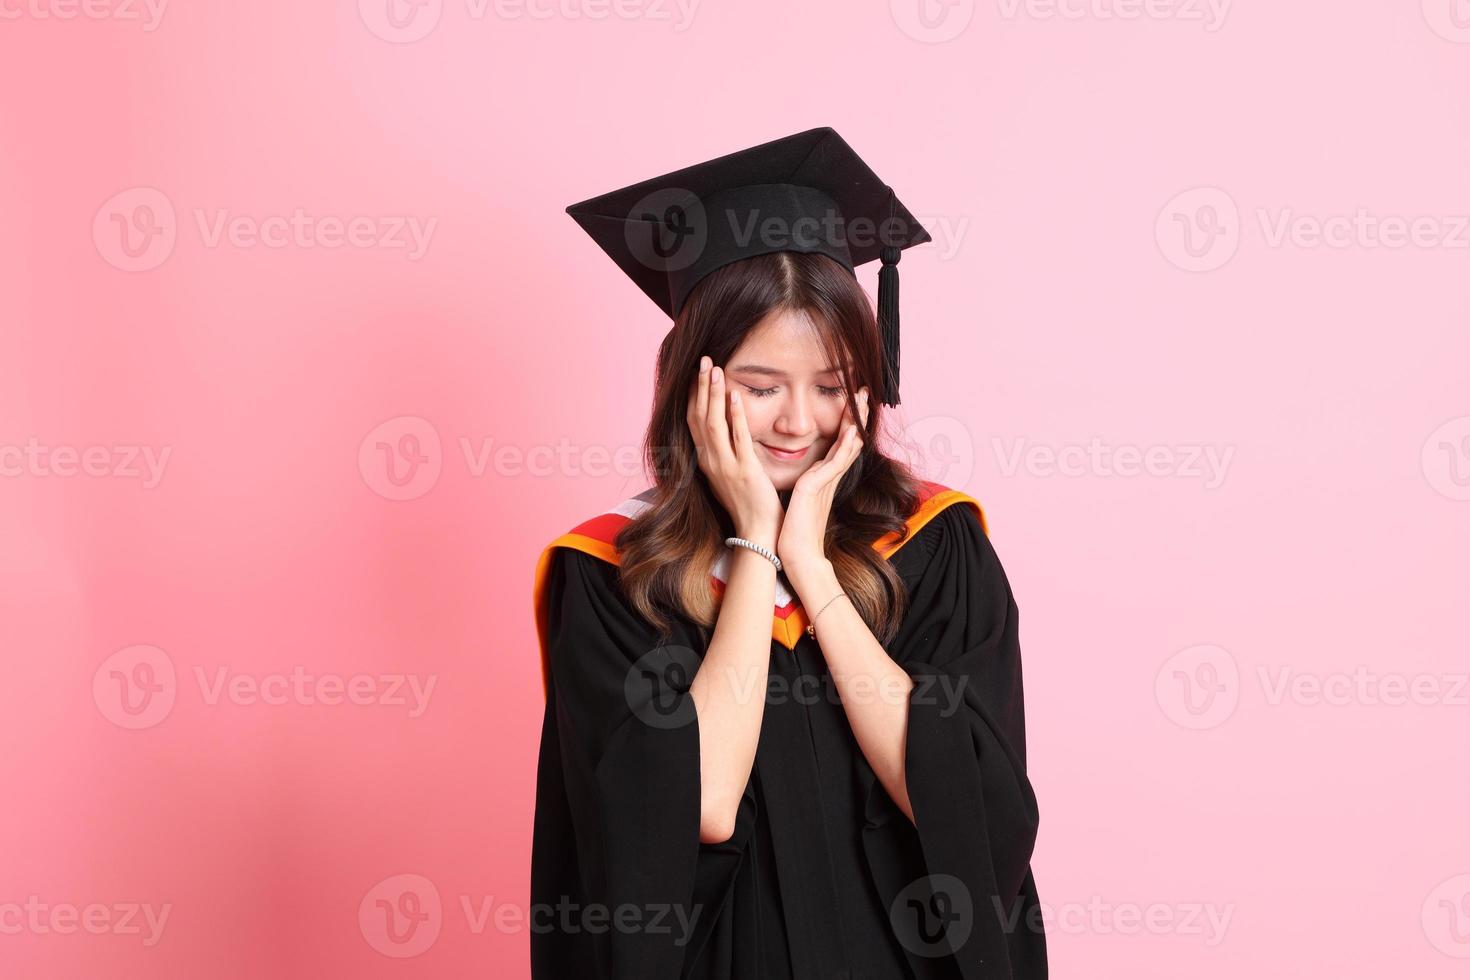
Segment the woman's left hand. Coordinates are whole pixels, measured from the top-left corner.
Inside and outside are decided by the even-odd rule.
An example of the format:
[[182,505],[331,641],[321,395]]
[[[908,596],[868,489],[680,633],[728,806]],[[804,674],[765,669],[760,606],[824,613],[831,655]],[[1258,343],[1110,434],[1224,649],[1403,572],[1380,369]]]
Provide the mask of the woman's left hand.
[[800,475],[793,487],[786,509],[777,545],[777,554],[794,586],[796,578],[828,561],[825,551],[826,529],[837,485],[860,453],[868,415],[868,388],[863,388],[858,392],[857,403],[862,420],[856,424],[845,411],[840,433],[823,459]]

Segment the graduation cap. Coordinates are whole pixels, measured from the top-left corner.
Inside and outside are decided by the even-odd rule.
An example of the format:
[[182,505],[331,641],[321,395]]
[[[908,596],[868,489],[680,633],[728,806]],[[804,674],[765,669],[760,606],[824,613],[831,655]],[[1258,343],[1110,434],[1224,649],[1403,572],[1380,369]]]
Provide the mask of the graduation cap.
[[794,134],[628,186],[569,206],[566,210],[635,283],[671,318],[676,318],[695,285],[709,273],[740,259],[781,251],[825,254],[849,269],[879,258],[878,320],[885,353],[882,403],[898,405],[899,318],[897,265],[902,249],[932,240],[930,235],[868,166],[831,127],[822,127]]

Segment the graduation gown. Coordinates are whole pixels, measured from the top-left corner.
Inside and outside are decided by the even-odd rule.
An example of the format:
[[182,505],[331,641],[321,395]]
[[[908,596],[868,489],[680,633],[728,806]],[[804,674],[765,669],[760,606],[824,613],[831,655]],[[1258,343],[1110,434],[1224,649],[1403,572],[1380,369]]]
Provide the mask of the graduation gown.
[[[975,499],[935,483],[925,483],[905,541],[890,533],[873,543],[909,586],[910,606],[886,652],[913,677],[906,746],[906,777],[914,823],[892,802],[857,746],[818,644],[806,635],[807,613],[778,575],[767,696],[755,763],[728,842],[700,842],[699,725],[687,691],[710,633],[682,616],[665,644],[619,592],[616,531],[649,505],[651,490],[579,525],[547,546],[536,568],[534,597],[546,700],[539,760],[531,876],[532,980],[920,980],[1030,980],[1047,977],[1045,937],[1030,861],[1038,827],[1038,806],[1027,776],[1017,607]],[[731,559],[728,552],[715,567],[711,587],[721,595]]]

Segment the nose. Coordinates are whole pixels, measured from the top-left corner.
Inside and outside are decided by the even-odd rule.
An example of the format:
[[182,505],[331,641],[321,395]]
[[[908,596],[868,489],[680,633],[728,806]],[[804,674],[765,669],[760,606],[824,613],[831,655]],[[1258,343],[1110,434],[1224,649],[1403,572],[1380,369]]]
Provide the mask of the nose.
[[814,417],[809,394],[794,385],[786,388],[781,409],[773,425],[774,429],[779,433],[797,440],[805,438],[813,429]]

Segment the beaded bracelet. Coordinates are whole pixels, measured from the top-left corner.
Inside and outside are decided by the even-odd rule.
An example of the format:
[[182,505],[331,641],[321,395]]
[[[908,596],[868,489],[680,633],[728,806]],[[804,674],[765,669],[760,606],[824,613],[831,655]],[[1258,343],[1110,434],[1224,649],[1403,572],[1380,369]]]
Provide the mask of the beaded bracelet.
[[750,540],[739,537],[730,537],[725,539],[725,545],[730,546],[742,546],[754,551],[773,562],[778,572],[782,570],[782,564],[778,556],[765,547]]

